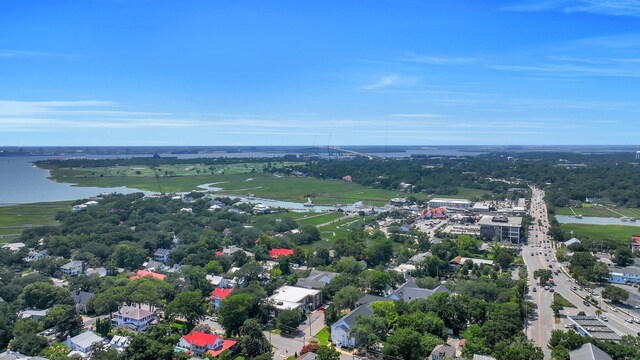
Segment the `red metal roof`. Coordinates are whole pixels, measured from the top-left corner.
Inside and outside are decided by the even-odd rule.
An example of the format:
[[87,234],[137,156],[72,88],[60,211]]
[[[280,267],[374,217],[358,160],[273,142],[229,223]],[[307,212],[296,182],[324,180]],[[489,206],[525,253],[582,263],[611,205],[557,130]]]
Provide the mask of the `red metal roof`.
[[292,255],[294,251],[292,249],[276,248],[275,248],[270,250],[270,257],[275,259],[281,256],[288,256]]
[[226,298],[231,292],[232,289],[215,288],[212,293],[211,295],[211,299],[212,299],[217,296],[220,300],[222,300]]
[[216,350],[208,350],[207,353],[208,354],[214,357],[218,356],[220,354],[224,351],[234,346],[237,342],[238,341],[232,340],[223,339],[223,342],[221,348]]
[[131,280],[135,280],[144,277],[151,277],[158,280],[163,280],[167,277],[165,275],[145,270],[137,270],[135,275],[130,277],[129,279]]
[[218,338],[218,336],[214,334],[209,334],[197,331],[193,331],[189,334],[183,336],[183,340],[189,344],[201,347],[214,346]]

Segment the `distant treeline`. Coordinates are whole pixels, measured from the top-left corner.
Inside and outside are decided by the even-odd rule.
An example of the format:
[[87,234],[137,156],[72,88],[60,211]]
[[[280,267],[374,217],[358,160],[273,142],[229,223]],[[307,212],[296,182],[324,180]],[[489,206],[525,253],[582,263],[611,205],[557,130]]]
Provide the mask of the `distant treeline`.
[[185,164],[193,164],[214,165],[244,163],[280,163],[286,161],[293,161],[298,160],[296,155],[289,156],[268,158],[230,158],[224,157],[210,158],[191,158],[187,159],[174,157],[135,157],[126,159],[122,158],[106,159],[67,159],[61,160],[53,159],[37,161],[35,163],[38,167],[50,169],[51,168],[76,168],[99,167],[130,166],[155,166]]

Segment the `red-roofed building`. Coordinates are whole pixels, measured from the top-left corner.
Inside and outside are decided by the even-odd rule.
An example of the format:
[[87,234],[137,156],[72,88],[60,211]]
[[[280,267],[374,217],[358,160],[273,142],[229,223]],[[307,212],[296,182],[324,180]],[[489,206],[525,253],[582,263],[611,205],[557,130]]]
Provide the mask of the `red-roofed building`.
[[437,218],[438,219],[444,219],[446,216],[447,211],[445,208],[439,207],[440,208],[431,209],[431,210],[433,217]]
[[233,340],[227,340],[222,338],[215,334],[209,334],[196,331],[192,331],[191,333],[186,335],[181,338],[178,346],[190,355],[191,353],[199,355],[206,353],[215,357],[224,351],[232,348],[237,342]]
[[219,288],[215,288],[212,293],[210,298],[210,302],[212,309],[216,310],[220,307],[220,302],[224,299],[231,293],[232,289]]
[[631,239],[631,243],[630,246],[632,251],[635,252],[640,251],[640,235],[632,235]]
[[294,251],[291,249],[277,248],[275,248],[270,250],[270,256],[272,259],[276,259],[281,256],[289,256],[293,255]]
[[132,276],[128,279],[133,280],[135,280],[144,277],[149,277],[153,278],[157,280],[163,280],[167,277],[165,275],[146,270],[137,270],[135,275]]

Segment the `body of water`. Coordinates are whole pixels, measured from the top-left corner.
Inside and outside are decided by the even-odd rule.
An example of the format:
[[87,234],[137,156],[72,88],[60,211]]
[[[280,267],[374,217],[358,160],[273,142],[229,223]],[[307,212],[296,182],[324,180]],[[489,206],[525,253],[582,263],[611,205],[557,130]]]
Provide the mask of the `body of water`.
[[623,221],[619,218],[609,217],[584,217],[580,219],[573,216],[563,215],[555,215],[557,221],[562,224],[579,224],[602,225],[615,225],[636,226],[640,226],[640,221]]

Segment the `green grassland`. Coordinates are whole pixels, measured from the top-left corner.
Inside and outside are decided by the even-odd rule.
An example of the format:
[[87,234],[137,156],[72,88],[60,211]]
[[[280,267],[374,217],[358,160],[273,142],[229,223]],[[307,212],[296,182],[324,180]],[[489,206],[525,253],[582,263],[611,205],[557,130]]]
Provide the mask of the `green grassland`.
[[[597,239],[611,239],[619,241],[624,244],[626,244],[630,241],[630,237],[636,234],[640,234],[640,227],[619,225],[601,225],[579,224],[562,224],[561,226],[565,236],[570,237]],[[574,233],[571,235],[571,230]]]
[[62,211],[70,211],[72,202],[68,201],[56,202],[40,203],[24,204],[0,207],[0,243],[10,242],[19,237],[23,230],[32,227],[47,225],[54,225],[58,223],[54,218],[57,212]]
[[52,168],[50,177],[55,181],[75,184],[77,186],[116,187],[124,186],[136,189],[159,192],[176,192],[197,190],[199,185],[214,183],[216,187],[222,188],[221,192],[229,194],[245,195],[252,192],[255,196],[284,201],[305,202],[309,196],[316,204],[350,204],[359,201],[376,205],[383,205],[391,198],[398,196],[397,192],[366,187],[358,184],[335,180],[321,180],[317,179],[285,176],[276,176],[272,174],[259,172],[263,164],[243,164],[224,165],[225,173],[196,173],[197,165],[182,166],[178,165],[160,167],[163,171],[155,177],[152,170],[141,167],[111,168]]
[[[605,207],[599,206],[588,206],[590,207],[573,208],[576,214],[580,214],[584,216],[601,217],[621,217],[623,216],[640,218],[640,209],[634,208],[612,208],[611,210]],[[574,215],[570,208],[556,208],[554,212],[558,215]]]

